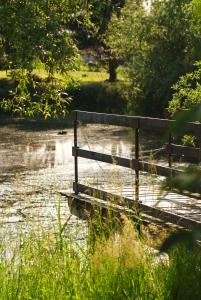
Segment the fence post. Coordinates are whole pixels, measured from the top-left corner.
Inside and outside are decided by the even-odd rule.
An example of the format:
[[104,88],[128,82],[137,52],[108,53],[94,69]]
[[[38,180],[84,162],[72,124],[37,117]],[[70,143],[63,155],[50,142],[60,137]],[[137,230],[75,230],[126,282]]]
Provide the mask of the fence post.
[[171,150],[172,136],[171,132],[169,132],[168,143],[168,150],[169,148],[168,153],[168,160],[169,168],[172,168],[172,155]]
[[[134,207],[136,215],[139,216],[140,214],[140,209],[139,192],[139,158],[140,154],[139,143],[139,134],[140,122],[138,119],[138,123],[136,128],[135,129],[135,158],[137,162],[137,166],[135,169],[135,203]],[[138,222],[137,221],[136,228],[140,235],[141,233],[141,224]]]
[[139,200],[139,164],[138,166],[139,162],[139,125],[136,129],[135,127],[135,158],[137,161],[138,162],[137,167],[135,170],[135,199],[137,203]]
[[135,170],[135,200],[136,204],[135,206],[138,211],[139,209],[139,122],[138,120],[138,124],[136,128],[135,129],[135,158],[137,162],[137,168]]
[[78,159],[77,152],[78,148],[77,137],[77,128],[78,124],[77,117],[77,113],[78,112],[74,111],[74,147],[75,151],[74,160],[74,167],[75,177],[75,181],[73,187],[75,194],[78,195]]

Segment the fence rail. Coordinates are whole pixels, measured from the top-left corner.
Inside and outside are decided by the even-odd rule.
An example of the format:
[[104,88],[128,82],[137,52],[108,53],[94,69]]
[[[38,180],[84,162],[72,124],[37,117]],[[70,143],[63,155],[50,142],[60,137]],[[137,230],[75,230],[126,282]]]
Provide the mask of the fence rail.
[[[145,214],[147,214],[153,216],[153,217],[162,219],[166,222],[173,223],[177,225],[191,227],[195,226],[198,224],[195,220],[181,216],[178,215],[171,212],[168,212],[158,208],[153,207],[140,203],[136,203],[137,205],[137,209],[138,209]],[[109,201],[109,200],[122,202],[123,199],[126,204],[131,204],[131,199],[114,194],[98,189],[87,186],[82,184],[78,184],[78,191],[81,193],[101,199],[105,201]],[[133,205],[130,206],[133,208]]]
[[[172,159],[174,155],[185,157],[193,158],[197,160],[201,160],[201,149],[174,144],[173,139],[172,126],[174,126],[175,120],[152,118],[137,116],[127,116],[108,114],[79,111],[73,111],[74,132],[74,145],[72,149],[72,155],[74,156],[75,176],[73,187],[75,197],[80,193],[91,196],[94,196],[105,201],[112,197],[118,199],[119,196],[104,191],[80,184],[79,182],[78,159],[80,157],[93,160],[111,164],[116,164],[122,167],[129,168],[135,171],[135,198],[132,204],[132,200],[124,197],[124,200],[129,206],[138,204],[138,208],[145,213],[155,217],[161,218],[167,222],[171,222],[175,224],[184,224],[187,226],[193,226],[198,223],[196,221],[182,216],[140,203],[139,200],[140,172],[146,172],[150,174],[154,174],[160,176],[169,177],[182,174],[182,171],[172,167],[173,161]],[[83,149],[80,149],[78,145],[78,135],[77,133],[79,122],[112,125],[130,127],[135,129],[135,150],[134,157],[130,159],[123,157],[116,156]],[[168,159],[168,167],[144,161],[140,158],[140,130],[163,131],[166,135],[168,140],[164,149]],[[193,123],[187,123],[182,127],[182,132],[186,134],[191,134],[200,137],[201,133],[201,123],[195,122]]]
[[170,177],[172,174],[173,176],[184,173],[182,171],[172,168],[166,167],[151,163],[146,162],[135,158],[131,159],[115,156],[110,155],[92,151],[77,148],[73,147],[72,151],[72,155],[75,157],[80,157],[97,161],[113,164],[124,167],[134,169],[132,170],[145,172],[157,175],[166,177]]
[[[110,125],[123,126],[133,128],[139,128],[143,130],[167,131],[171,131],[171,127],[172,128],[176,122],[175,120],[163,119],[138,116],[115,115],[111,114],[97,113],[77,110],[72,112],[72,116],[73,120],[78,120],[84,123],[105,124]],[[185,134],[191,134],[200,136],[201,132],[201,123],[197,122],[188,122],[184,124],[182,129],[181,127],[181,132],[185,132]]]

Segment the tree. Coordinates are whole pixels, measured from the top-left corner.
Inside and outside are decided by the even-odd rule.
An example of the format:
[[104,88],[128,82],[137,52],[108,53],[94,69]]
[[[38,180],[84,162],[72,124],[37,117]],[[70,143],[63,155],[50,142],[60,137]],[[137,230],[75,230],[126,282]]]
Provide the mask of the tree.
[[[197,106],[201,104],[201,61],[196,61],[198,62],[194,63],[193,70],[180,77],[176,83],[172,87],[173,92],[173,96],[169,104],[169,112],[172,114],[180,110],[186,109],[190,109]],[[193,0],[190,7],[193,14],[192,31],[197,38],[200,42],[200,46],[199,53],[201,48],[201,3],[197,0]],[[200,115],[199,118],[200,120]]]
[[103,1],[95,0],[90,0],[89,2],[91,6],[91,18],[90,16],[92,26],[88,28],[78,27],[74,26],[74,29],[77,33],[77,38],[80,43],[81,48],[89,47],[89,46],[95,49],[102,49],[107,59],[109,77],[109,81],[113,82],[117,80],[117,75],[116,70],[118,66],[118,61],[115,54],[107,43],[105,43],[105,33],[108,29],[108,25],[113,14],[116,16],[120,16],[121,9],[125,6],[125,0],[101,0]]
[[105,52],[108,58],[108,63],[109,81],[114,83],[117,79],[117,71],[116,71],[119,64],[118,57],[117,59],[116,52],[111,49],[110,45],[105,42],[105,34],[108,29],[109,23],[112,17],[112,15],[114,15],[118,18],[120,17],[122,8],[123,8],[125,4],[125,0],[112,0],[110,1],[102,1],[102,3],[99,7],[100,10],[98,14],[96,13],[94,14],[97,19],[97,15],[98,17],[98,24],[97,39],[99,43],[105,50]]
[[198,50],[200,40],[192,31],[192,11],[189,5],[189,0],[182,1],[180,0],[164,1],[153,0],[150,11],[146,10],[142,0],[127,0],[125,7],[121,10],[121,16],[120,20],[114,16],[108,30],[107,39],[109,44],[123,60],[128,68],[129,76],[132,84],[130,106],[129,108],[131,112],[155,115],[161,115],[171,97],[172,92],[171,87],[183,73],[192,69],[192,65],[195,60],[199,58],[200,54]]
[[[45,97],[46,94],[43,87],[41,92],[41,87],[39,80],[35,82],[34,78],[31,74],[36,64],[41,62],[49,74],[49,78],[53,77],[55,72],[64,73],[68,70],[76,67],[78,57],[78,53],[72,33],[69,29],[69,25],[73,22],[78,21],[80,17],[84,20],[87,15],[89,7],[86,5],[84,0],[63,0],[59,1],[53,0],[40,0],[36,1],[32,0],[3,0],[0,5],[0,52],[4,59],[4,63],[8,69],[16,70],[12,74],[18,83],[17,88],[11,101],[3,103],[4,108],[15,109],[20,105],[20,110],[31,115],[35,113],[43,113],[46,106],[46,117],[52,114],[52,110],[48,112],[48,105],[54,103],[54,109],[57,113],[57,101],[63,101],[60,96],[61,94],[57,87],[53,84],[48,86],[47,91],[48,97]],[[36,101],[31,104],[33,93],[39,93]],[[29,105],[29,112],[22,107]],[[40,99],[42,107],[38,104]],[[57,92],[57,96],[55,99],[55,92]],[[51,97],[51,88],[53,92]]]
[[75,44],[72,37],[72,33],[68,29],[68,24],[76,19],[76,13],[81,10],[82,6],[79,4],[83,1],[78,0],[74,1],[64,0],[59,2],[54,0],[49,1],[41,0],[37,1],[29,0],[26,1],[20,0],[13,1],[7,0],[0,6],[0,24],[1,50],[7,58],[7,63],[8,67],[32,69],[33,67],[33,63],[38,59],[43,63],[49,72],[54,72],[56,71],[63,72],[71,66],[77,54]]

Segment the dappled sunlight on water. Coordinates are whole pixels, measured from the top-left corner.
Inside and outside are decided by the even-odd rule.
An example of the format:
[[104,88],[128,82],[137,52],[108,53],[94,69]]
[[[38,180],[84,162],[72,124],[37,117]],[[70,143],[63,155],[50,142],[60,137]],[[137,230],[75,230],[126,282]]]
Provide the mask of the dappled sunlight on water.
[[[33,130],[26,130],[26,125],[19,128],[11,124],[0,128],[0,153],[1,157],[0,164],[0,217],[1,231],[14,233],[20,230],[26,231],[31,226],[35,226],[40,223],[44,229],[57,223],[58,217],[57,217],[59,193],[60,190],[72,190],[72,185],[74,174],[74,169],[72,153],[73,133],[73,129],[65,128],[65,134],[60,135],[58,130]],[[107,152],[111,152],[116,155],[120,155],[123,149],[125,152],[132,148],[126,130],[124,130],[124,141],[120,142],[121,146],[119,146],[119,137],[117,133],[120,128],[112,128],[112,130],[103,131],[97,126],[87,126],[79,129],[79,141],[81,146],[88,149],[91,147],[97,151]],[[100,171],[109,170],[112,166],[91,161],[80,159],[80,178],[95,178]],[[66,221],[70,215],[66,198],[61,198],[61,216],[62,222]],[[82,223],[72,215],[68,225],[74,229],[75,224]]]
[[[72,155],[73,135],[73,129],[69,128],[65,128],[61,135],[58,129],[42,129],[33,127],[28,129],[25,124],[19,127],[11,123],[6,126],[0,126],[0,219],[1,231],[17,232],[39,224],[44,228],[51,226],[56,226],[58,219],[57,213],[58,207],[59,191],[64,190],[71,191],[74,174],[74,163]],[[112,126],[86,125],[88,126],[80,126],[78,133],[78,143],[81,148],[130,158],[134,157],[134,131],[124,128]],[[81,182],[89,183],[90,182],[107,190],[114,188],[121,194],[128,186],[132,187],[134,182],[134,172],[130,170],[112,165],[79,158],[79,178]],[[151,149],[162,147],[157,138],[150,136],[141,136],[141,143],[144,148]],[[61,219],[63,223],[69,218],[70,214],[68,207],[67,200],[61,197]],[[155,179],[141,176],[141,184],[154,186]],[[75,224],[83,224],[72,215],[69,222],[70,228],[74,229]],[[161,159],[159,163],[167,165],[167,160]],[[130,188],[130,194],[134,193],[134,189]],[[122,182],[126,182],[125,186]]]

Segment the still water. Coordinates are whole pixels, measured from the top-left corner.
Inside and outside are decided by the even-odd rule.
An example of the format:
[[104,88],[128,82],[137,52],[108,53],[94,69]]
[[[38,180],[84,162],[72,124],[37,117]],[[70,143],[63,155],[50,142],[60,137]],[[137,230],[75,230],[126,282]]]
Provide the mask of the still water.
[[[36,122],[26,122],[22,120],[9,120],[0,124],[0,228],[1,232],[11,233],[14,234],[18,232],[30,230],[30,228],[40,227],[42,228],[57,227],[57,223],[58,201],[61,200],[61,218],[63,223],[69,218],[69,226],[74,230],[83,224],[75,217],[70,215],[67,201],[64,197],[60,197],[58,192],[62,190],[71,190],[74,174],[74,170],[72,154],[73,134],[73,129],[68,127],[63,121],[62,125],[57,123],[45,125],[41,125]],[[91,149],[105,153],[111,153],[114,155],[131,156],[133,151],[133,133],[127,129],[111,126],[88,125],[79,127],[79,146],[86,149]],[[102,164],[88,160],[79,159],[79,175],[82,180],[96,180],[104,177],[111,179],[110,174],[108,178],[107,172],[113,172],[114,167],[106,164]]]
[[[73,137],[73,129],[69,126],[68,121],[43,123],[35,121],[26,121],[20,119],[0,120],[0,233],[15,235],[21,232],[26,232],[32,229],[46,229],[51,227],[57,230],[58,222],[58,204],[61,203],[61,219],[64,224],[68,219],[68,230],[75,232],[78,239],[83,239],[83,232],[80,228],[85,227],[83,222],[71,215],[68,206],[67,199],[60,196],[59,191],[72,191],[72,185],[74,177],[74,163],[72,155]],[[78,132],[78,144],[81,148],[124,157],[132,158],[134,155],[134,132],[130,129],[122,127],[101,125],[80,125]],[[115,187],[120,193],[127,188],[124,183],[126,182],[127,186],[132,187],[134,180],[134,174],[131,170],[107,164],[79,158],[79,181],[86,184],[92,183],[104,189],[111,191]],[[159,137],[146,133],[140,135],[141,149],[141,157],[147,160],[155,158],[149,153],[146,158],[146,151],[150,149],[160,149],[164,142],[165,135]],[[141,176],[141,184],[145,186],[149,186],[149,180],[157,184],[156,178],[146,176]],[[161,157],[159,163],[167,166],[167,158]]]

